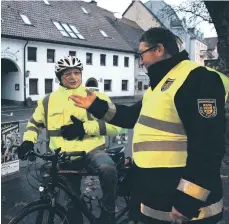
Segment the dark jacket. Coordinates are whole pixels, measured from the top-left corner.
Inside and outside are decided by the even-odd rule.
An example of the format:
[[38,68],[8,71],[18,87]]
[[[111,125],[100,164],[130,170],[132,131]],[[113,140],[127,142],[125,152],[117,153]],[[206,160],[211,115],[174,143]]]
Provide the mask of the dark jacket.
[[[204,207],[219,201],[222,197],[222,189],[220,175],[220,168],[222,159],[225,153],[225,142],[224,138],[225,128],[225,89],[219,75],[215,72],[210,71],[201,66],[193,70],[175,95],[175,105],[180,118],[186,131],[188,143],[188,154],[186,167],[182,168],[163,168],[139,169],[142,187],[148,185],[150,188],[143,193],[154,198],[153,207],[158,210],[163,209],[164,203],[170,200],[175,208],[184,215],[190,218],[197,216],[199,207]],[[188,53],[184,51],[170,58],[151,65],[148,69],[148,73],[150,80],[150,86],[153,90],[166,74],[175,66],[182,61],[188,59]],[[116,105],[117,112],[111,121],[112,124],[127,128],[132,129],[137,121],[142,105],[141,101],[131,106]],[[180,178],[182,178],[211,191],[206,203],[196,199],[180,191],[175,189],[179,183]],[[217,105],[217,115],[213,118],[205,118],[200,114],[198,106],[198,99],[210,99],[216,99]],[[97,98],[89,109],[92,114],[100,118],[103,117],[108,109],[107,103]]]

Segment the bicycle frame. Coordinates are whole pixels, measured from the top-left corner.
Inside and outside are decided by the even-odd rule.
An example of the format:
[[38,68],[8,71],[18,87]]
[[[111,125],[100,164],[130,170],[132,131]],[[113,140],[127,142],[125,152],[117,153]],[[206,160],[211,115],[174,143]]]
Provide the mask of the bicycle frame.
[[57,183],[57,186],[65,192],[70,199],[71,199],[75,206],[75,208],[79,208],[84,216],[89,220],[91,224],[94,224],[96,222],[96,218],[89,210],[87,206],[81,198],[77,195],[73,195],[70,189],[68,187],[67,188],[65,183],[60,177]]
[[[48,184],[51,188],[52,189],[48,188],[49,190],[44,191],[46,192],[41,193],[41,199],[43,199],[47,197],[47,193],[50,192],[51,192],[51,200],[52,206],[55,206],[56,199],[55,196],[55,188],[58,187],[64,191],[72,201],[74,203],[75,207],[80,209],[84,216],[89,220],[91,224],[94,224],[96,220],[96,219],[90,211],[89,211],[87,206],[81,198],[77,195],[73,195],[71,191],[67,186],[66,188],[66,182],[65,184],[63,179],[62,181],[60,177],[58,174],[71,173],[75,173],[79,174],[80,173],[79,171],[63,170],[57,170],[57,165],[58,161],[57,157],[52,157],[51,161],[52,163],[51,169],[50,172],[51,179],[51,183],[49,182]],[[55,154],[56,156],[58,152],[55,152]]]
[[[71,190],[69,189],[68,185],[64,179],[66,176],[63,174],[76,174],[82,176],[97,176],[97,174],[88,172],[83,170],[68,170],[62,169],[64,170],[58,170],[57,166],[59,162],[58,159],[58,155],[59,151],[57,150],[52,154],[47,154],[44,156],[34,153],[36,156],[41,158],[47,161],[50,161],[52,165],[50,171],[46,176],[46,174],[43,176],[44,180],[41,185],[39,189],[40,193],[40,200],[43,200],[52,205],[53,208],[59,205],[59,203],[57,203],[57,198],[58,192],[57,194],[56,187],[57,187],[65,192],[65,193],[72,201],[76,209],[80,209],[80,210],[84,216],[88,219],[91,224],[95,224],[96,222],[96,218],[92,213],[88,207],[85,201],[78,195],[73,194]],[[117,216],[116,214],[116,221],[123,217],[124,214],[129,210],[128,205],[128,201],[127,197],[124,197],[124,198],[126,202],[127,206],[120,211],[119,211]],[[53,220],[55,212],[51,212],[49,218],[49,220]],[[122,169],[118,170],[122,172]]]

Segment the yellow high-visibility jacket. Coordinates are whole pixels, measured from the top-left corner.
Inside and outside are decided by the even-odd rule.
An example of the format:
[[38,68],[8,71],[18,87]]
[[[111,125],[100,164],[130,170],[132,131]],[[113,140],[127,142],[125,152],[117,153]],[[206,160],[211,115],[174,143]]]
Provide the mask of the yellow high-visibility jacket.
[[[43,99],[38,101],[38,105],[33,115],[29,121],[24,136],[23,140],[31,141],[35,144],[41,128],[46,128],[50,142],[49,141],[49,146],[52,151],[57,148],[61,148],[62,151],[84,151],[89,152],[94,149],[100,148],[105,149],[105,135],[112,136],[118,135],[121,131],[121,128],[104,122],[103,120],[99,120],[94,117],[84,109],[75,106],[72,100],[68,98],[73,94],[75,94],[83,96],[87,96],[86,87],[81,85],[76,89],[68,89],[64,87],[60,86],[57,90],[48,95],[46,95]],[[83,124],[86,134],[82,141],[77,140],[73,140],[69,141],[65,139],[61,136],[60,130],[61,126],[71,124],[72,122],[70,117],[71,115],[75,116],[75,117],[84,122]],[[102,93],[96,92],[96,95],[100,98],[109,102],[110,102],[109,97]]]
[[[154,89],[149,88],[144,95],[142,102],[142,106],[139,118],[134,128],[133,147],[133,159],[137,166],[141,168],[152,168],[150,170],[155,170],[154,175],[161,172],[163,180],[166,171],[173,170],[172,168],[182,168],[186,167],[186,162],[188,150],[187,147],[187,134],[178,113],[175,103],[175,96],[178,90],[183,84],[192,70],[196,69],[200,65],[189,60],[183,60],[169,71]],[[189,206],[189,209],[195,210],[194,205],[199,203],[201,207],[197,212],[196,216],[190,221],[203,220],[208,224],[207,218],[218,218],[222,212],[223,208],[223,202],[221,192],[220,176],[213,179],[214,183],[210,184],[206,177],[203,177],[203,181],[196,180],[194,175],[187,174],[184,169],[180,174],[180,182],[176,182],[176,178],[179,178],[179,172],[169,178],[166,183],[172,187],[163,193],[160,190],[155,188],[155,195],[161,195],[161,202],[149,201],[145,200],[141,205],[141,212],[145,215],[154,219],[170,222],[172,221],[168,211],[169,205],[175,206],[183,201],[187,200],[187,205],[184,202],[184,206]],[[217,112],[216,101],[209,99],[201,99],[200,109],[200,113],[208,118],[216,116]],[[225,90],[225,103],[229,94],[229,78],[217,71],[207,68],[208,70],[216,72],[221,79]],[[173,197],[166,199],[166,195],[173,195]],[[202,153],[200,148],[200,155]]]
[[[187,149],[187,137],[182,123],[179,116],[174,102],[174,98],[178,90],[182,85],[192,70],[200,66],[198,64],[189,60],[184,60],[174,67],[161,81],[153,91],[150,87],[144,95],[142,102],[142,107],[138,121],[134,127],[133,146],[133,159],[138,166],[143,168],[170,167],[186,167]],[[224,85],[226,93],[225,100],[227,99],[229,91],[229,81],[228,77],[219,72],[207,67],[207,69],[218,73]],[[208,102],[205,103],[207,106]]]

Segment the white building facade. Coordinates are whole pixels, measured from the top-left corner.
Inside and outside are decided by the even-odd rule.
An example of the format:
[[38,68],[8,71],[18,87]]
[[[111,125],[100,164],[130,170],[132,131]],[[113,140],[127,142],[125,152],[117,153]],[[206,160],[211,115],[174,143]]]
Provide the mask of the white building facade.
[[207,49],[207,45],[202,41],[196,38],[191,38],[191,46],[192,52],[191,50],[190,58],[194,58],[194,61],[202,65],[204,65],[204,60],[208,59],[207,58],[206,53]]
[[135,61],[134,54],[107,50],[57,44],[32,41],[20,40],[5,38],[1,38],[1,58],[3,71],[2,72],[2,76],[1,91],[3,100],[17,101],[22,102],[29,97],[34,101],[36,101],[50,92],[58,88],[59,84],[54,71],[56,61],[62,57],[71,54],[75,54],[82,61],[84,68],[82,79],[84,85],[89,86],[97,87],[99,91],[104,92],[111,97],[115,97],[134,96],[134,77]]
[[58,88],[59,83],[55,75],[55,63],[64,56],[73,55],[77,56],[82,62],[84,66],[82,79],[83,84],[89,87],[94,87],[98,90],[105,93],[110,97],[133,97],[135,92],[135,51],[121,36],[102,13],[101,10],[93,0],[89,3],[81,1],[45,1],[2,1],[2,7],[1,42],[2,82],[1,89],[3,101],[10,101],[22,103],[29,99],[36,101],[42,97]]

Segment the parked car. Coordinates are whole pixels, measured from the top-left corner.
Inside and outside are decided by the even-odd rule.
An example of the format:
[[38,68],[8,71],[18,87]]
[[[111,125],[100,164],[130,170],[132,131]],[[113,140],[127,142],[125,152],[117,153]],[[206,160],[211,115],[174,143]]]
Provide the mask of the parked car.
[[99,92],[99,88],[97,87],[86,87],[93,92],[95,91]]

